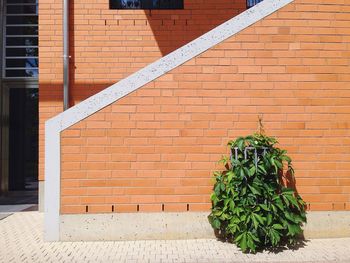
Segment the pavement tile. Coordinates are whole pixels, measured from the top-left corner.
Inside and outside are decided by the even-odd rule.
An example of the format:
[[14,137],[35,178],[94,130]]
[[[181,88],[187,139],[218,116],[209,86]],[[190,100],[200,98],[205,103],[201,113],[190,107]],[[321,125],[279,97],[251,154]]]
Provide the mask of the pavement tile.
[[304,247],[294,250],[286,250],[276,253],[265,251],[254,255],[244,254],[234,245],[211,239],[187,240],[164,240],[100,242],[43,242],[43,224],[44,214],[37,212],[16,212],[0,221],[0,262],[67,262],[109,262],[172,263],[212,263],[235,262],[239,263],[248,262],[256,263],[261,262],[278,263],[276,262],[290,263],[294,262],[313,263],[329,262],[350,263],[350,238],[330,239],[316,239],[307,241]]

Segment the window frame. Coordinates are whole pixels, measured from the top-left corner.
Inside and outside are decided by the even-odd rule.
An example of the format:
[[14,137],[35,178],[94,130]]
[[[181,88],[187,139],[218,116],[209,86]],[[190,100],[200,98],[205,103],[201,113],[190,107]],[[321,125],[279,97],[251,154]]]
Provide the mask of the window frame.
[[263,1],[264,0],[246,0],[247,9],[251,8],[259,3]]
[[[21,1],[16,1],[16,3],[5,1],[3,7],[4,7],[2,20],[3,36],[2,35],[3,41],[2,50],[3,54],[2,59],[2,70],[1,75],[4,80],[12,80],[16,79],[21,80],[37,80],[39,76],[39,64],[35,67],[7,67],[7,59],[11,60],[12,59],[36,59],[36,61],[39,61],[38,53],[37,56],[7,56],[6,52],[7,49],[16,48],[26,49],[27,48],[34,48],[38,50],[39,48],[38,44],[36,45],[7,45],[7,38],[18,38],[16,37],[25,38],[36,38],[38,43],[39,34],[30,35],[20,34],[8,35],[7,32],[8,28],[15,27],[32,27],[38,31],[38,23],[34,24],[25,24],[21,23],[17,24],[7,24],[7,17],[30,17],[28,16],[38,17],[38,0],[33,0],[29,2]],[[7,6],[36,6],[36,14],[32,13],[28,14],[29,13],[20,13],[8,14]],[[17,76],[7,76],[7,71],[16,71],[14,70],[29,71],[36,72],[36,75],[30,76],[25,76],[21,75]]]

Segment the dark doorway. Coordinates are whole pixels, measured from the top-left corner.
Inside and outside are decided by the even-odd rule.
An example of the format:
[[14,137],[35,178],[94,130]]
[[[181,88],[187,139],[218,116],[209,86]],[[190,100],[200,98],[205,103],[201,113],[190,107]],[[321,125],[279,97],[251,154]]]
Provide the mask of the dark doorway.
[[33,191],[38,189],[38,89],[20,88],[10,89],[9,100],[10,98],[9,109],[9,181],[9,191],[20,191],[29,190]]
[[[2,34],[2,41],[0,41],[0,56],[4,59],[0,60],[1,75],[0,80],[0,128],[0,205],[0,211],[22,211],[27,204],[38,204],[38,79],[38,0],[0,0],[0,12],[1,16],[0,23],[0,34]],[[18,205],[17,209],[14,205]]]
[[37,209],[38,199],[38,135],[39,131],[38,120],[38,89],[36,84],[29,85],[24,82],[12,83],[8,82],[3,90],[3,100],[2,132],[3,136],[2,147],[2,168],[8,167],[2,170],[2,191],[0,198],[0,219],[4,212],[7,216],[9,212],[22,211],[28,209]]

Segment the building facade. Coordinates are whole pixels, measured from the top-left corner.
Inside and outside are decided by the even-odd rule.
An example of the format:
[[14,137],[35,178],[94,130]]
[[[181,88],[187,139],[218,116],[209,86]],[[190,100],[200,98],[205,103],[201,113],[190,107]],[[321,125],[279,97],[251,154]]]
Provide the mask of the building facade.
[[257,116],[262,114],[267,134],[277,137],[282,147],[287,149],[294,162],[296,170],[296,188],[308,204],[309,222],[305,230],[308,236],[339,236],[350,235],[346,226],[350,221],[350,30],[350,4],[343,0],[265,0],[249,9],[245,0],[124,1],[108,0],[69,1],[69,66],[69,110],[63,112],[63,15],[62,0],[42,0],[39,5],[39,78],[39,186],[43,197],[45,185],[46,225],[47,240],[56,240],[208,237],[212,234],[206,216],[210,209],[211,176],[213,171],[221,168],[216,163],[227,151],[226,144],[229,139],[252,133],[257,129]]

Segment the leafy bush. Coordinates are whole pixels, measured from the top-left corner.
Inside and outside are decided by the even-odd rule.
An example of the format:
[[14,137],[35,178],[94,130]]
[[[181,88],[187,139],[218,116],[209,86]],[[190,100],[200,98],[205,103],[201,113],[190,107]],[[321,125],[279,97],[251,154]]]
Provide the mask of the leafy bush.
[[209,217],[210,223],[222,238],[235,243],[245,252],[254,252],[258,249],[295,243],[302,232],[301,226],[306,220],[305,203],[299,195],[291,188],[286,187],[282,180],[284,176],[295,176],[290,157],[286,154],[287,152],[276,147],[277,139],[260,134],[255,134],[247,137],[240,137],[228,143],[232,153],[231,158],[225,157],[220,161],[225,165],[226,171],[218,171],[214,173],[215,179],[214,191],[211,196],[212,204],[212,211]]

